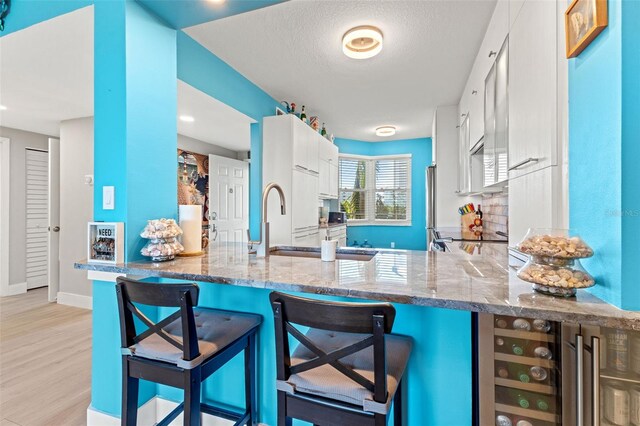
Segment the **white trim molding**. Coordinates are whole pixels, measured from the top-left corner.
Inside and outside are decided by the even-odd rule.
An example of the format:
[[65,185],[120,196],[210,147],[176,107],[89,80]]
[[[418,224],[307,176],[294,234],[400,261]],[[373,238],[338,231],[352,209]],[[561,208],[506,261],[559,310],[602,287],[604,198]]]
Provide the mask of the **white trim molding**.
[[12,293],[12,287],[9,283],[9,233],[10,227],[9,223],[10,211],[9,201],[10,191],[10,141],[8,138],[0,137],[0,296],[8,296],[26,291],[26,283],[23,291]]
[[[172,411],[179,404],[161,397],[154,397],[138,409],[138,415],[137,424],[141,426],[151,426],[156,424]],[[120,426],[120,418],[112,415],[101,412],[90,406],[87,410],[87,426]],[[202,414],[202,426],[229,426],[234,424],[234,422],[207,414]],[[169,424],[172,426],[181,426],[183,423],[183,414],[181,414]],[[260,426],[269,426],[261,423]]]
[[75,294],[71,293],[61,292],[57,292],[57,303],[63,305],[71,306],[91,310],[92,308],[92,297],[88,296]]

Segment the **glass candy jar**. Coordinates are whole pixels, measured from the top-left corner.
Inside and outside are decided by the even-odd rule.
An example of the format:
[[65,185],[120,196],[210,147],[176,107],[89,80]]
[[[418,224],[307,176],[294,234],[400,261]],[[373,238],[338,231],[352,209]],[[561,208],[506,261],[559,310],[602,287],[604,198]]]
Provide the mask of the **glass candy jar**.
[[579,259],[593,256],[593,250],[579,237],[568,230],[558,229],[541,229],[531,228],[516,248],[521,252],[529,255],[529,261],[517,271],[517,275],[520,279],[531,282],[534,290],[542,293],[560,297],[570,297],[575,296],[577,289],[590,287],[595,285],[595,280],[582,266]]

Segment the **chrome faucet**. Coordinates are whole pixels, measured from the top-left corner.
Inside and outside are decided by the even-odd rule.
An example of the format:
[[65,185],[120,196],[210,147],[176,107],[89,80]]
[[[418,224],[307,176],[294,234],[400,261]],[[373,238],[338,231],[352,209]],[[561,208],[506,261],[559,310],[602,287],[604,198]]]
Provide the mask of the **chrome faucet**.
[[286,203],[284,193],[279,184],[272,182],[264,187],[262,198],[262,219],[260,233],[260,238],[257,240],[251,240],[250,235],[250,230],[247,230],[248,241],[248,245],[250,252],[254,244],[257,245],[257,257],[268,257],[270,249],[269,236],[269,224],[267,216],[268,214],[268,195],[272,189],[276,189],[280,197],[281,215],[286,215]]

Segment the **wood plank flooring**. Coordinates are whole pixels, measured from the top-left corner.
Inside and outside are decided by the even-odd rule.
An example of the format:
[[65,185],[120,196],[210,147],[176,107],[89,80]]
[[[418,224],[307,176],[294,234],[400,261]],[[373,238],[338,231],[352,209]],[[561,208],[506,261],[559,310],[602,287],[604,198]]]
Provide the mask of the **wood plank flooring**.
[[73,426],[86,424],[86,410],[90,403],[91,367],[91,311],[47,302],[47,287],[30,291],[22,295],[0,298],[0,426]]

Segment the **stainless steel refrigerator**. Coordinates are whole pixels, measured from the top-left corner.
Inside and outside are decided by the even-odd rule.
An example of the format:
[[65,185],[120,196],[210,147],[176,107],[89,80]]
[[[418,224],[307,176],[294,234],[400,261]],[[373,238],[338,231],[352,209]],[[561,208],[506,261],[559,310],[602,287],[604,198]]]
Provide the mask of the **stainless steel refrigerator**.
[[480,425],[518,426],[538,426],[565,425],[640,426],[640,333],[628,330],[585,326],[525,318],[486,314],[478,314],[476,327],[477,373],[476,407]]

